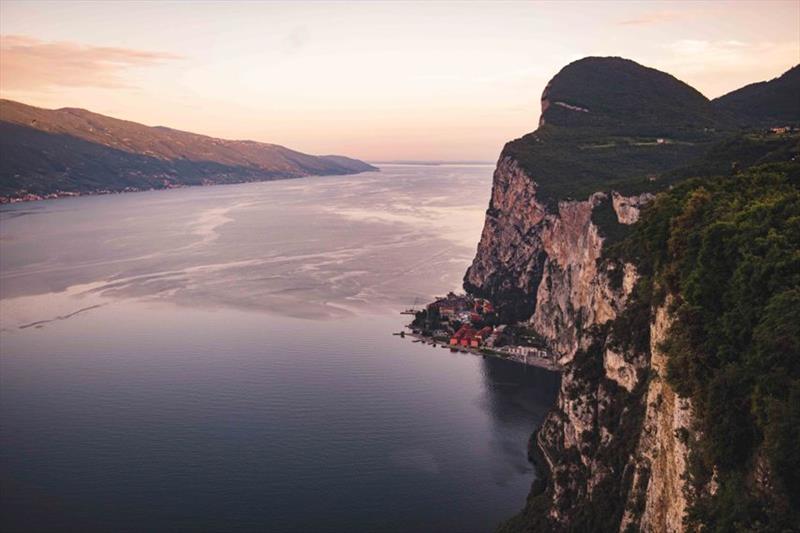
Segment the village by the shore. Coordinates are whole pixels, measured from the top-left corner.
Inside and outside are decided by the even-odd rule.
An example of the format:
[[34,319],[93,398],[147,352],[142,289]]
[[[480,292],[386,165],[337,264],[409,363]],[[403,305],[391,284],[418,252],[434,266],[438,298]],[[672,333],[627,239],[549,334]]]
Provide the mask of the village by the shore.
[[491,301],[466,294],[451,293],[437,298],[422,309],[408,309],[403,314],[414,315],[413,321],[406,326],[415,342],[421,342],[459,352],[485,356],[491,356],[552,370],[560,370],[560,366],[550,354],[543,339],[524,323],[512,324],[501,323]]
[[[153,187],[149,188],[142,188],[129,186],[119,190],[99,189],[80,191],[69,191],[57,190],[53,192],[40,194],[30,192],[26,190],[21,190],[14,194],[8,195],[0,195],[0,204],[11,204],[63,198],[90,196],[97,196],[117,194],[182,188],[187,187],[187,185],[179,184],[165,183],[163,187],[157,188]],[[203,183],[201,186],[210,184]]]

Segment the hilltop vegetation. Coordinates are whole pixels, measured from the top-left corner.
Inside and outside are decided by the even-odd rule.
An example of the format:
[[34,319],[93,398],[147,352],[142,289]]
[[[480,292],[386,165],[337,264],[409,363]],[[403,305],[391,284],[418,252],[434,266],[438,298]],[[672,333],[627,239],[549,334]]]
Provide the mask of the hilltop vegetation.
[[584,200],[594,192],[614,189],[621,192],[634,193],[661,189],[669,184],[663,179],[666,173],[681,166],[703,154],[719,136],[708,134],[689,141],[675,142],[671,139],[660,144],[657,137],[624,136],[612,135],[599,131],[592,133],[576,132],[557,126],[544,125],[535,132],[507,144],[503,152],[518,161],[539,186],[537,197],[553,206],[559,200],[569,199]]
[[693,136],[696,131],[723,125],[706,98],[698,91],[669,74],[643,66],[633,61],[617,57],[587,57],[565,66],[549,83],[543,94],[542,123],[576,129],[600,129],[610,133],[657,137],[670,135],[681,137],[685,134]]
[[764,136],[766,126],[800,125],[800,70],[797,66],[778,79],[744,88],[711,102],[693,88],[670,75],[621,58],[589,57],[565,66],[550,82],[542,95],[542,117],[538,130],[506,144],[502,154],[515,158],[539,186],[538,197],[552,205],[563,199],[585,199],[594,192],[612,189],[628,194],[663,190],[688,176],[731,171],[708,165],[740,157],[747,166],[771,151],[768,138],[745,139],[743,133],[754,133],[755,137]]

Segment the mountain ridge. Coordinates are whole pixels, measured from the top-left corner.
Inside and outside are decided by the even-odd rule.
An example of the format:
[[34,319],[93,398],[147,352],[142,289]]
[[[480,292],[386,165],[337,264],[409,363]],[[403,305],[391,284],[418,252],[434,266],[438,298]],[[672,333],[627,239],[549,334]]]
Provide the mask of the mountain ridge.
[[752,83],[711,100],[712,107],[722,113],[727,113],[737,125],[746,127],[800,125],[800,65],[796,65],[779,76],[767,81]]
[[0,165],[0,197],[7,199],[64,194],[82,194],[104,191],[120,191],[267,180],[329,174],[347,174],[378,170],[373,166],[356,159],[337,155],[315,156],[296,151],[280,145],[247,140],[221,139],[162,126],[148,126],[131,121],[110,117],[79,108],[44,109],[9,100],[0,100],[0,149],[3,155]]

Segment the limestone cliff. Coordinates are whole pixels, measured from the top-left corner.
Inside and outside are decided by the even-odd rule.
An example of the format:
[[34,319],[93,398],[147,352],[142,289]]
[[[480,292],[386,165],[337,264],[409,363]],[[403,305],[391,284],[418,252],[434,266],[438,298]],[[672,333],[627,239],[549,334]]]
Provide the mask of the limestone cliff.
[[[664,361],[657,348],[667,326],[666,308],[659,310],[658,318],[649,328],[650,340],[644,350],[610,336],[607,325],[623,313],[638,278],[634,266],[603,259],[604,236],[593,220],[593,212],[610,199],[618,224],[636,223],[640,208],[652,197],[648,194],[625,196],[615,191],[598,191],[585,200],[561,200],[553,210],[537,197],[537,184],[512,157],[503,156],[498,163],[486,222],[474,262],[465,276],[465,287],[471,292],[492,298],[507,315],[527,321],[548,342],[552,355],[565,368],[558,402],[535,437],[543,468],[550,471],[547,488],[535,498],[547,500],[543,510],[546,522],[528,522],[528,526],[558,530],[587,527],[580,517],[593,514],[586,509],[602,507],[609,521],[592,526],[601,530],[632,528],[650,531],[679,531],[685,504],[682,477],[687,449],[676,430],[689,427],[690,407],[670,390],[661,377]],[[647,380],[650,369],[657,377]]]
[[691,403],[689,399],[679,398],[665,381],[666,371],[666,358],[659,346],[665,339],[670,323],[667,303],[657,309],[651,329],[650,357],[650,378],[645,399],[646,407],[637,449],[631,463],[634,469],[632,487],[620,529],[638,528],[645,531],[681,531],[687,506],[686,494],[689,489],[685,480],[687,458],[689,454],[688,441],[691,436]]
[[[515,319],[530,319],[532,325],[549,343],[553,353],[562,364],[570,361],[579,346],[580,333],[589,326],[602,324],[615,317],[624,306],[626,296],[633,287],[636,275],[632,265],[600,264],[604,239],[592,219],[593,210],[609,195],[599,191],[584,201],[560,201],[554,213],[538,198],[536,182],[524,172],[512,157],[501,157],[495,172],[493,189],[485,224],[476,256],[465,277],[465,285],[468,291],[492,298],[501,310]],[[650,196],[644,195],[627,198],[613,191],[614,208],[620,223],[629,224],[638,219],[638,209]],[[622,275],[621,288],[612,288],[610,280],[615,274]]]
[[541,238],[546,212],[545,207],[536,201],[536,185],[512,158],[504,157],[499,162],[495,171],[491,198],[477,254],[465,278],[465,285],[468,291],[490,297],[497,302],[500,313],[508,320],[530,317],[536,307],[536,291],[542,276],[545,257]]

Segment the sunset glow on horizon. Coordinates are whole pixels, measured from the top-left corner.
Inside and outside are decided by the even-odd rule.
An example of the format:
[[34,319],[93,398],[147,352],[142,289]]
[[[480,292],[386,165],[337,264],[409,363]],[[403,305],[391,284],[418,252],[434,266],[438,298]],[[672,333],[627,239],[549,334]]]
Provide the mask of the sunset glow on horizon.
[[568,63],[585,56],[621,56],[670,73],[712,98],[750,83],[775,78],[800,61],[800,2],[620,2],[616,3],[562,2],[441,3],[401,2],[348,3],[330,2],[201,3],[91,2],[21,2],[4,0],[0,6],[0,97],[48,108],[81,107],[114,117],[232,139],[247,139],[280,144],[309,153],[346,155],[372,161],[399,160],[495,160],[505,142],[535,129],[538,120],[540,95],[547,81]]

